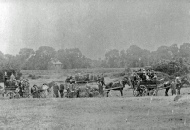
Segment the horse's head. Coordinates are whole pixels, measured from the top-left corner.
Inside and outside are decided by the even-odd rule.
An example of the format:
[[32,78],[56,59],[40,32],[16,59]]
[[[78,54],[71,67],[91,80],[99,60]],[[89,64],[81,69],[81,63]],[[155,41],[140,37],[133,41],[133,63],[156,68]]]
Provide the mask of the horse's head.
[[50,88],[55,85],[55,81],[53,81],[47,84],[48,87],[49,85],[49,89]]
[[181,78],[181,83],[183,84],[190,85],[190,81],[188,80],[188,76],[187,75],[182,77]]
[[122,81],[121,79],[121,84],[122,84],[124,88],[126,84],[129,86],[131,86],[131,83],[129,77],[125,77],[127,76],[123,77]]

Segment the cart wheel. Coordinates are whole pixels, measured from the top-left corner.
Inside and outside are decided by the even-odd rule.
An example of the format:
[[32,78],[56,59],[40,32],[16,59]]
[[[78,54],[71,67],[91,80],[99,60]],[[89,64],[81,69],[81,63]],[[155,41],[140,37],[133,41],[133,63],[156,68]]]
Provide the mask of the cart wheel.
[[13,92],[8,92],[6,95],[6,97],[11,99],[14,98],[15,93]]
[[133,94],[136,98],[139,94],[139,92],[137,90],[137,87],[133,89]]
[[140,90],[139,95],[141,96],[145,96],[147,92],[147,90],[145,86],[144,85],[140,85]]
[[144,88],[142,94],[142,96],[147,96],[148,95],[148,91],[147,88]]
[[153,93],[153,96],[157,96],[158,95],[158,91],[155,89]]

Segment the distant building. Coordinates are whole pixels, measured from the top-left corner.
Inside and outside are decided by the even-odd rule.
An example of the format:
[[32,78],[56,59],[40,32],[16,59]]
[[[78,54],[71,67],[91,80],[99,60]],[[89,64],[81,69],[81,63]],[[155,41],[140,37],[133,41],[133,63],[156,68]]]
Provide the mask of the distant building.
[[52,59],[48,66],[49,69],[52,70],[59,70],[63,68],[63,64],[59,61],[53,60]]

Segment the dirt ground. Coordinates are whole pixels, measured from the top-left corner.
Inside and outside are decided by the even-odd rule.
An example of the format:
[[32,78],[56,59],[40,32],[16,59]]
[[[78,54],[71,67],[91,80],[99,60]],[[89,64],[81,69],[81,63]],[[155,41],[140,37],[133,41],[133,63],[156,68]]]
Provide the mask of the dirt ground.
[[[154,97],[134,97],[132,91],[129,86],[126,86],[124,90],[124,95],[122,98],[119,91],[111,91],[108,98],[107,97],[81,98],[57,98],[35,99],[30,98],[26,99],[8,99],[0,98],[0,129],[24,129],[39,130],[43,129],[47,130],[51,129],[60,130],[113,130],[157,130],[190,130],[190,95],[188,95],[190,92],[190,88],[182,88],[182,94],[183,96],[176,101],[174,101],[175,96],[164,97],[164,90],[159,91],[158,96]],[[52,75],[45,78],[30,80],[29,79],[31,87],[34,84],[40,85],[53,81],[62,81],[66,78],[64,75]],[[106,82],[111,79],[107,78]]]

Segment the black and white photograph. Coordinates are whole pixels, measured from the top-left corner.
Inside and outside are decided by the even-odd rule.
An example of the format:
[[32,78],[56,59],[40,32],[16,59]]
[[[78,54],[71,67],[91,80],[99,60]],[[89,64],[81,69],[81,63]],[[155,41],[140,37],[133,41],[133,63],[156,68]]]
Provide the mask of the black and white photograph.
[[190,130],[190,0],[0,0],[0,108],[0,130]]

